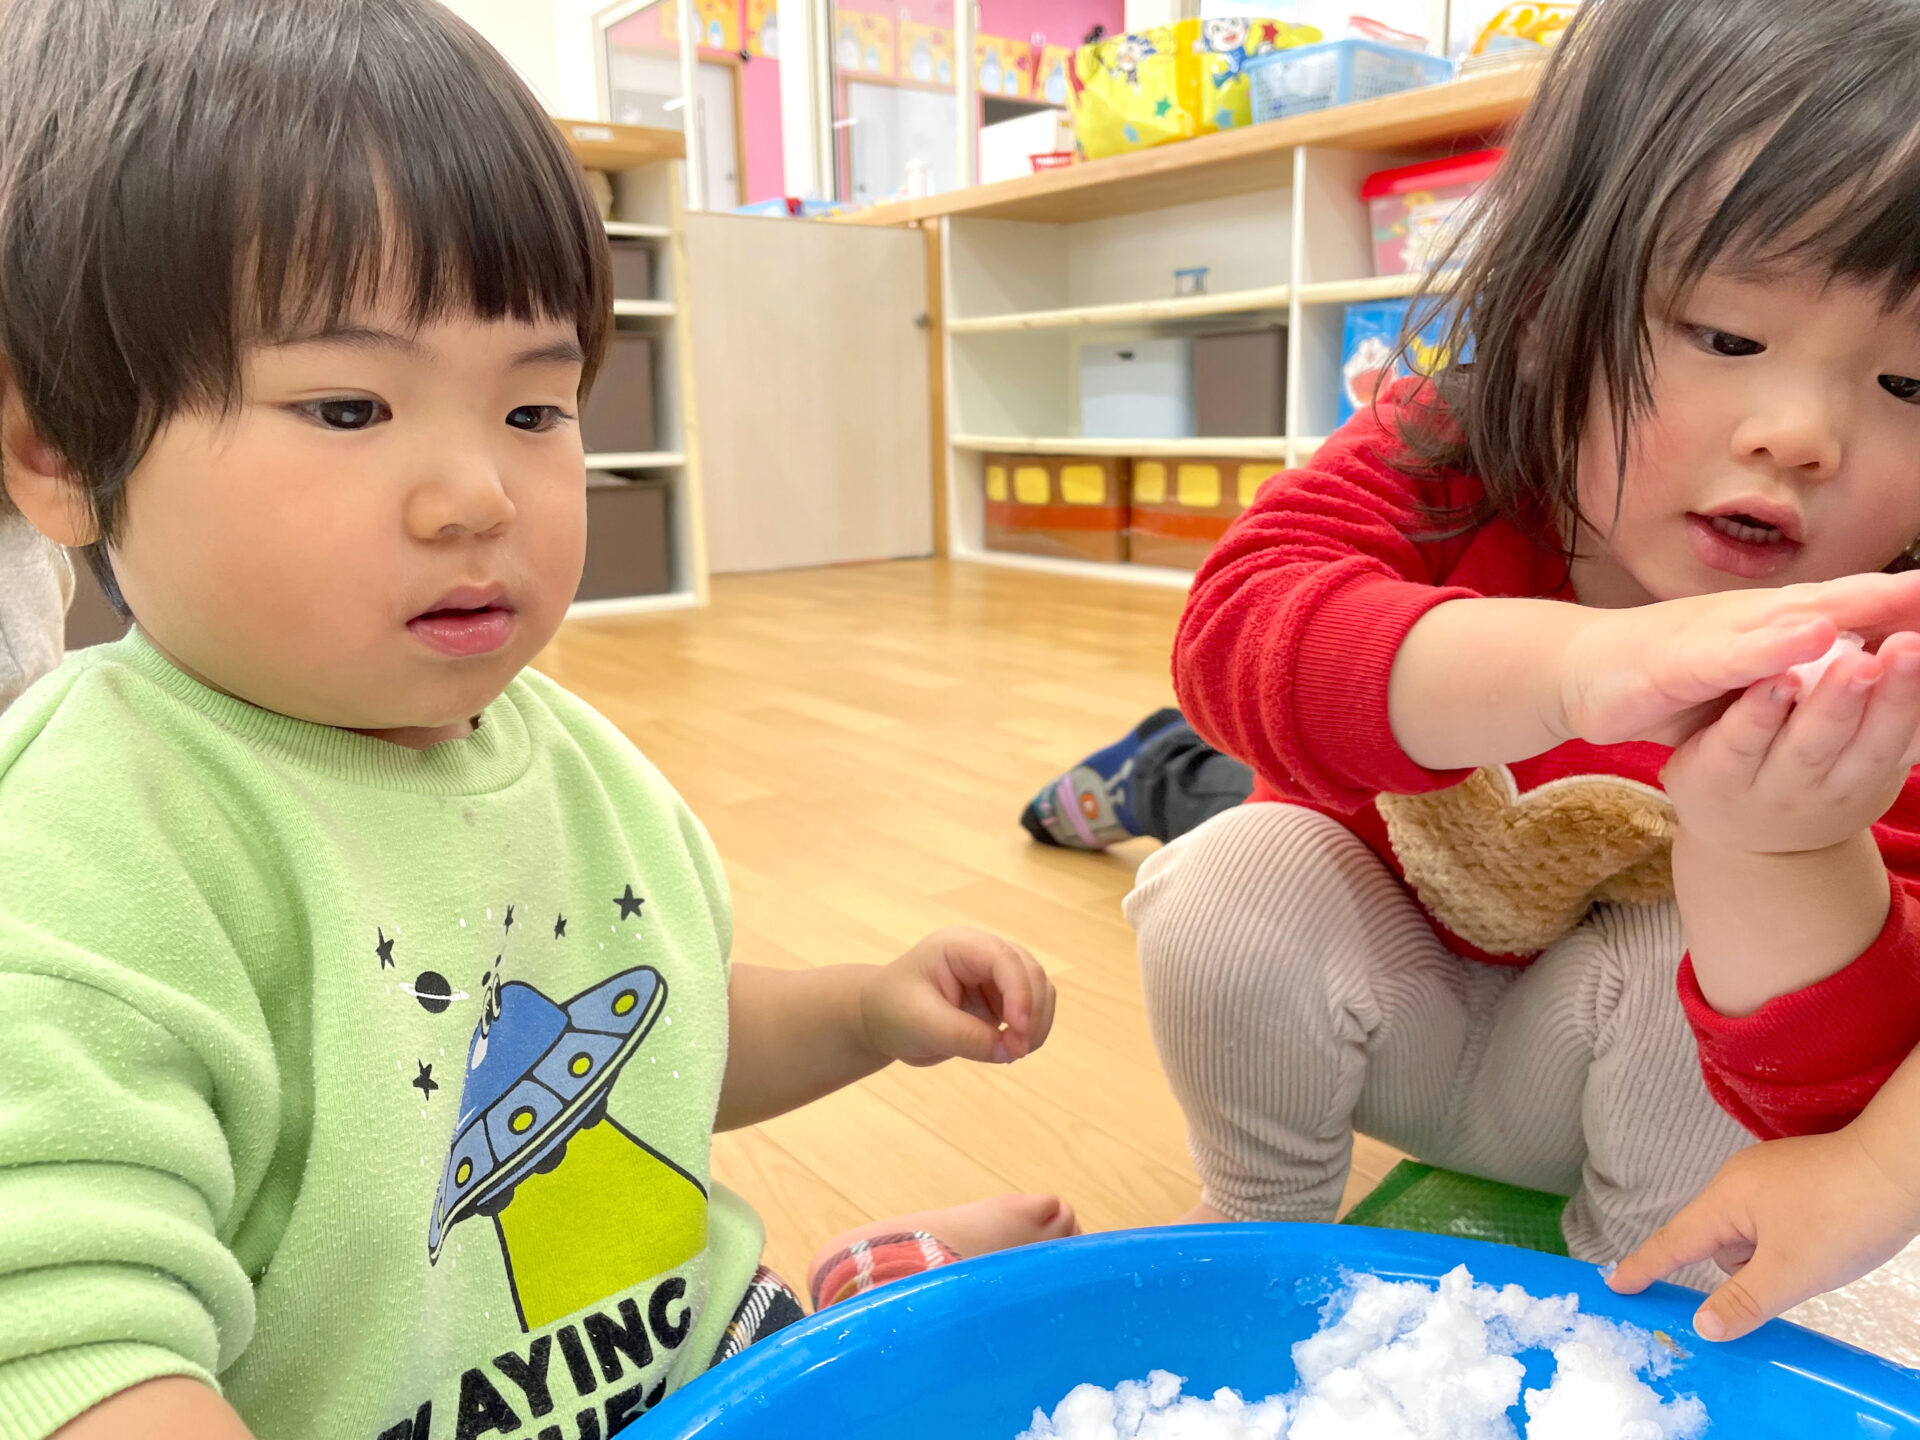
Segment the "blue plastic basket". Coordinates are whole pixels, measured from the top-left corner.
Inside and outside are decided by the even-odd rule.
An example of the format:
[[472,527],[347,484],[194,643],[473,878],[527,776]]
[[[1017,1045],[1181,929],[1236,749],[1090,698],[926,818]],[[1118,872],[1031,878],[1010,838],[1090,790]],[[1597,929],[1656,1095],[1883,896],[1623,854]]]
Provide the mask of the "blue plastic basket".
[[[1463,1262],[1482,1283],[1519,1283],[1538,1296],[1575,1292],[1584,1311],[1666,1332],[1690,1353],[1660,1389],[1698,1395],[1711,1414],[1711,1436],[1748,1440],[1920,1436],[1920,1374],[1780,1321],[1728,1346],[1697,1341],[1689,1325],[1700,1295],[1663,1284],[1632,1299],[1612,1294],[1591,1264],[1452,1237],[1315,1225],[1238,1225],[1117,1232],[1036,1246],[955,1264],[828,1308],[716,1368],[662,1403],[631,1432],[651,1440],[797,1440],[815,1436],[846,1440],[1014,1440],[1038,1407],[1051,1411],[1073,1386],[1086,1381],[1109,1387],[1161,1367],[1187,1378],[1189,1395],[1231,1385],[1253,1399],[1289,1389],[1294,1381],[1289,1347],[1319,1328],[1321,1304],[1352,1270],[1431,1282]],[[1540,1356],[1527,1384],[1540,1385],[1549,1362]]]
[[1444,82],[1453,76],[1452,60],[1365,40],[1347,39],[1277,51],[1246,61],[1253,121],[1259,123]]

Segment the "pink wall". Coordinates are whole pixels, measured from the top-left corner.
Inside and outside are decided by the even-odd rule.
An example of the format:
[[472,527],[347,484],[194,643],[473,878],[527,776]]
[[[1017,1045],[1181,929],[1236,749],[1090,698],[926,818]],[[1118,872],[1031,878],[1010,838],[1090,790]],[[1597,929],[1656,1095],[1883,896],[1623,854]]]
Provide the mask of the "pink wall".
[[[760,16],[775,8],[764,0],[738,0],[735,33],[748,56],[738,70],[743,117],[746,172],[741,185],[746,202],[778,197],[784,192],[778,59],[760,54],[759,36],[753,31]],[[1069,48],[1077,46],[1096,23],[1112,35],[1123,28],[1124,0],[981,0],[981,34],[1042,46]],[[837,11],[891,16],[897,24],[912,23],[950,30],[953,16],[952,0],[834,0]],[[657,5],[630,18],[612,31],[617,43],[671,51],[676,47],[662,35],[661,19],[669,7]],[[705,0],[700,10],[733,7]]]

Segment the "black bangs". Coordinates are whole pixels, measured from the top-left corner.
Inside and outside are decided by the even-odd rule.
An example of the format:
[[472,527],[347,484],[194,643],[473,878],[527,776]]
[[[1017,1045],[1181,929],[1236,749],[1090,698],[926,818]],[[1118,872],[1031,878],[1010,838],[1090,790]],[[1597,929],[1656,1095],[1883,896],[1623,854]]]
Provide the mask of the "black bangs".
[[[1462,524],[1497,514],[1552,530],[1571,558],[1579,536],[1578,453],[1596,391],[1609,399],[1617,452],[1624,467],[1632,428],[1651,405],[1647,313],[1650,286],[1670,305],[1717,263],[1756,274],[1782,267],[1883,287],[1890,308],[1920,290],[1920,0],[1587,0],[1557,48],[1470,231],[1456,245],[1457,270],[1444,278],[1450,364],[1434,378],[1441,407],[1406,407],[1401,429],[1415,474],[1465,470],[1485,482],[1486,505]],[[1890,537],[1890,555],[1912,537]]]
[[0,343],[36,427],[87,485],[104,538],[116,531],[123,482],[161,425],[181,410],[234,403],[246,344],[332,325],[373,304],[398,307],[417,323],[452,313],[571,322],[592,370],[610,321],[605,233],[577,165],[555,126],[498,53],[435,0],[0,0]]

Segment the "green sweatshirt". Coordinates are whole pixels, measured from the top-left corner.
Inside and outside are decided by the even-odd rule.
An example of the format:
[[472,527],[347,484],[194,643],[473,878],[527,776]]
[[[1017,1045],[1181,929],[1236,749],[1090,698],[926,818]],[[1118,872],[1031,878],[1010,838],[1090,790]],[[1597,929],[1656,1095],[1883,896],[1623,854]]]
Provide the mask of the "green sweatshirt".
[[723,873],[703,830],[659,774],[596,711],[531,670],[486,709],[473,736],[419,751],[283,717],[208,690],[169,664],[138,633],[73,657],[0,718],[0,1440],[39,1438],[107,1396],[147,1378],[184,1373],[215,1383],[263,1440],[467,1440],[486,1435],[603,1439],[709,1363],[758,1263],[763,1233],[750,1207],[709,1179],[710,1139],[726,1057],[730,913]]

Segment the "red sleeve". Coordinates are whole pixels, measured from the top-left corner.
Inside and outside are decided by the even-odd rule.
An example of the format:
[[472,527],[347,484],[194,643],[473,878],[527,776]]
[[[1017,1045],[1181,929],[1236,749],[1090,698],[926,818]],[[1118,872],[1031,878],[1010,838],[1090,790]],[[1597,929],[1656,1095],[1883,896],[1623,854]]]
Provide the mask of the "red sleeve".
[[1326,443],[1309,468],[1287,473],[1263,487],[1252,506],[1236,521],[1197,573],[1173,648],[1174,681],[1182,712],[1210,744],[1243,760],[1263,777],[1286,777],[1315,802],[1341,812],[1355,811],[1382,791],[1413,794],[1457,783],[1467,772],[1435,772],[1416,765],[1393,739],[1388,712],[1388,684],[1393,660],[1407,633],[1428,610],[1451,599],[1477,597],[1475,590],[1437,585],[1429,543],[1412,539],[1446,524],[1431,508],[1435,497],[1383,459],[1396,443],[1383,418],[1365,411]]
[[1750,1016],[1734,1019],[1717,1013],[1702,996],[1689,959],[1682,963],[1679,980],[1681,999],[1697,1039],[1708,1090],[1725,1110],[1761,1139],[1833,1131],[1855,1118],[1894,1071],[1920,1043],[1920,885],[1920,878],[1893,873],[1889,914],[1880,935],[1858,959],[1817,985],[1774,999]]

